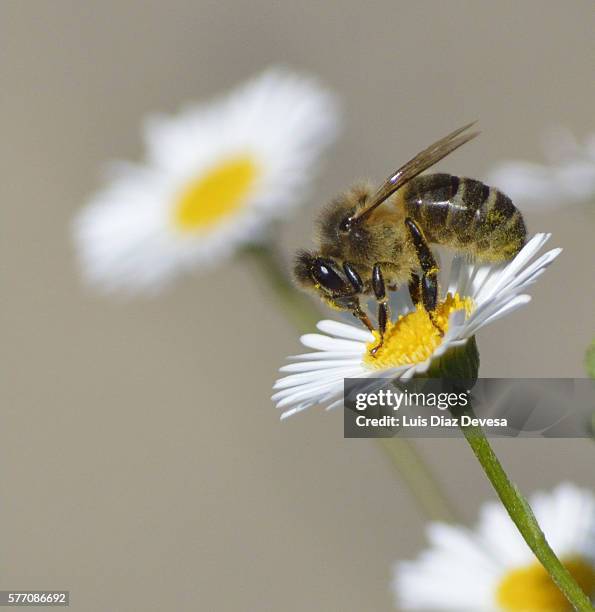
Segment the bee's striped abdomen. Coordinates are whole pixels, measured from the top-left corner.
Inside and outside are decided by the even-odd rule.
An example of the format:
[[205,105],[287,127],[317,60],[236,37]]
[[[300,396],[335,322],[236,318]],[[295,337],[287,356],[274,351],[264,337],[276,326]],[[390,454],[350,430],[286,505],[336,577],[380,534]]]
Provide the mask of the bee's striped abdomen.
[[519,252],[525,242],[526,230],[522,215],[505,194],[476,180],[447,174],[432,174],[418,177],[410,181],[403,196],[406,214],[418,222],[430,242],[440,244],[470,253],[480,260],[489,261],[500,261],[512,258]]

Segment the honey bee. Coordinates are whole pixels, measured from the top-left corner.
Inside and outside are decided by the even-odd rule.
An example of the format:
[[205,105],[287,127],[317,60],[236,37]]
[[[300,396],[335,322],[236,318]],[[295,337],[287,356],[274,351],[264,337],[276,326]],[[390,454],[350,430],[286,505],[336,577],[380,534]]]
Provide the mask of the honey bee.
[[414,305],[422,305],[441,334],[432,316],[438,304],[438,266],[430,245],[449,247],[477,261],[495,263],[512,259],[522,248],[526,239],[526,227],[521,213],[504,193],[477,180],[442,173],[419,175],[480,133],[468,131],[472,123],[458,129],[426,148],[392,174],[375,192],[367,185],[356,185],[330,203],[320,218],[317,252],[298,251],[293,272],[296,282],[305,289],[317,293],[327,305],[337,310],[351,311],[369,330],[374,331],[374,327],[360,303],[360,296],[374,296],[378,304],[378,330],[380,338],[373,352],[381,346],[390,316],[388,294],[406,282]]

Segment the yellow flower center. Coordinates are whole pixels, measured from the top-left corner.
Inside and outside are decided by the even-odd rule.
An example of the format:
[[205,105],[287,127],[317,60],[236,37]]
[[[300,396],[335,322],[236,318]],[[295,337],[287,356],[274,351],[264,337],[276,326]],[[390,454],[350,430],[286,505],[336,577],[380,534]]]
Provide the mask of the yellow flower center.
[[206,229],[235,213],[245,205],[246,198],[252,189],[260,173],[260,169],[254,159],[249,156],[242,156],[226,159],[192,181],[182,190],[177,199],[174,211],[174,222],[177,228],[183,231],[189,232]]
[[382,346],[372,355],[372,351],[379,343],[379,332],[374,332],[375,340],[368,345],[368,350],[364,358],[364,363],[369,367],[376,369],[382,369],[423,362],[432,355],[435,350],[442,342],[442,337],[436,326],[444,333],[448,330],[448,322],[450,314],[454,311],[464,309],[468,316],[473,308],[473,302],[470,297],[461,298],[456,292],[454,296],[449,293],[444,301],[440,303],[433,315],[435,326],[427,311],[419,304],[414,312],[399,316],[396,321],[388,323]]
[[[555,585],[541,564],[536,562],[527,566],[511,570],[502,579],[497,590],[497,600],[502,609],[508,612],[558,612],[571,611],[572,607]],[[588,594],[592,594],[595,590],[595,568],[588,562],[579,556],[564,559],[564,564],[580,586]]]

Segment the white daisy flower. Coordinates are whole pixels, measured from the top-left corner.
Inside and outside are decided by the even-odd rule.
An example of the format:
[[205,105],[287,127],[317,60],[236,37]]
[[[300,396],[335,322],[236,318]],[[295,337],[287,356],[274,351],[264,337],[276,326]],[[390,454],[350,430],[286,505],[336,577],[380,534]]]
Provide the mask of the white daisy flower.
[[337,135],[338,115],[334,97],[311,79],[279,69],[271,69],[228,95],[205,105],[190,107],[174,117],[156,116],[146,121],[144,132],[147,160],[143,165],[121,164],[114,168],[104,189],[95,195],[75,221],[75,238],[85,274],[89,280],[107,289],[155,292],[182,270],[219,263],[243,245],[261,240],[271,220],[281,218],[302,201],[323,152]]
[[550,133],[545,140],[546,165],[520,160],[505,161],[497,165],[488,173],[487,183],[500,188],[521,208],[543,211],[571,204],[585,202],[595,199],[595,134],[591,134],[586,140],[584,145],[579,144],[569,131],[559,130]]
[[[393,586],[397,608],[405,610],[442,610],[482,612],[563,612],[572,608],[536,559],[501,504],[491,501],[483,506],[478,526],[473,530],[440,523],[431,524],[427,530],[431,546],[415,561],[395,564]],[[550,545],[584,591],[591,596],[595,596],[595,495],[590,491],[568,483],[560,485],[550,493],[538,493],[530,498],[530,503]]]
[[301,344],[316,351],[290,357],[296,362],[284,366],[279,370],[289,374],[276,381],[274,388],[279,390],[272,398],[283,412],[280,418],[285,418],[316,404],[326,404],[328,410],[343,405],[343,379],[348,378],[399,378],[406,380],[417,374],[426,372],[434,359],[441,356],[450,348],[463,345],[480,329],[528,303],[531,297],[523,292],[534,283],[562,250],[556,248],[534,259],[552,234],[536,234],[523,248],[513,260],[503,265],[482,265],[469,263],[460,255],[454,257],[446,290],[435,314],[435,320],[444,332],[441,337],[423,307],[414,308],[405,286],[394,294],[393,308],[398,314],[397,320],[388,324],[383,344],[373,356],[371,352],[379,336],[352,324],[330,320],[319,321],[318,328],[324,334],[307,334],[301,337]]

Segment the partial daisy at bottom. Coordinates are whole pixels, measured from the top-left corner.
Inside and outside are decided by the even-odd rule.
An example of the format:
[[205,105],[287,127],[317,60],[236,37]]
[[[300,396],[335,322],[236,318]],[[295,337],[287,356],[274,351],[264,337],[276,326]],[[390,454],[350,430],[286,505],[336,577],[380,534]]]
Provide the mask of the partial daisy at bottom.
[[422,306],[413,307],[406,286],[393,294],[392,311],[398,315],[388,326],[382,347],[372,356],[371,350],[377,344],[378,335],[356,325],[333,320],[321,320],[317,326],[322,334],[312,333],[301,336],[301,343],[314,351],[289,357],[294,362],[279,368],[285,375],[276,381],[274,387],[277,391],[271,398],[282,411],[282,419],[318,404],[330,409],[343,406],[344,378],[374,378],[407,380],[416,375],[427,372],[433,361],[454,347],[462,346],[482,328],[528,304],[531,298],[525,291],[537,280],[560,253],[562,249],[556,248],[538,255],[552,234],[539,233],[533,236],[513,260],[505,264],[491,265],[472,263],[458,255],[454,256],[439,306],[434,318],[444,334],[440,334]]
[[312,78],[274,67],[229,93],[209,103],[194,105],[173,116],[151,116],[144,125],[146,157],[142,164],[120,163],[113,166],[102,189],[94,195],[75,220],[74,237],[84,277],[98,288],[136,293],[155,293],[183,271],[219,264],[243,246],[260,242],[274,220],[284,218],[305,199],[323,154],[337,136],[339,119],[336,99]]
[[[403,610],[448,610],[460,612],[565,612],[572,608],[523,540],[504,508],[497,501],[483,505],[478,525],[474,529],[439,523],[431,524],[426,531],[431,545],[414,561],[399,562],[394,566],[393,589],[396,607]],[[592,491],[565,482],[550,492],[537,493],[529,499],[537,520],[552,548],[583,590],[591,597],[595,596],[595,496]]]

